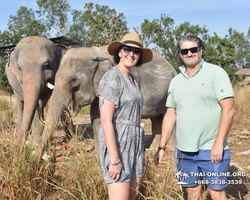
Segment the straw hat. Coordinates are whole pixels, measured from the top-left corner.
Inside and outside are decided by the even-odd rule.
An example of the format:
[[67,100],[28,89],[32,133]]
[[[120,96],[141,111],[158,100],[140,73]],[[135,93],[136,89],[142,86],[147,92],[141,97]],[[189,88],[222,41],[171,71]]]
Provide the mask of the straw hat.
[[109,54],[113,55],[115,51],[119,49],[120,46],[124,45],[128,46],[142,49],[143,53],[142,55],[142,59],[143,63],[149,62],[151,61],[153,57],[153,53],[152,53],[151,49],[143,47],[143,42],[139,34],[135,33],[128,33],[123,37],[121,41],[115,41],[111,43],[108,47],[108,50]]

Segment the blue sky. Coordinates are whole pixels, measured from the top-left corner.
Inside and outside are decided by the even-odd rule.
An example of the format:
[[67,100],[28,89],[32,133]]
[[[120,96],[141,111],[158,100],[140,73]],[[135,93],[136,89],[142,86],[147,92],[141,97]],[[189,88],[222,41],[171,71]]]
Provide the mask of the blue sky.
[[[190,22],[191,25],[200,25],[202,28],[205,24],[211,36],[215,31],[220,37],[224,37],[227,34],[230,27],[240,32],[244,32],[246,34],[250,26],[250,1],[248,0],[205,0],[194,1],[180,0],[125,0],[121,1],[117,0],[94,0],[90,1],[80,0],[68,0],[69,3],[72,9],[83,10],[85,3],[93,2],[94,4],[107,5],[111,8],[113,8],[119,13],[124,13],[128,26],[132,32],[134,27],[139,26],[146,19],[151,21],[160,17],[161,14],[165,14],[172,18],[177,26],[184,22]],[[0,0],[0,30],[2,31],[7,29],[8,20],[10,15],[15,15],[21,6],[25,6],[34,10],[38,10],[36,0]]]

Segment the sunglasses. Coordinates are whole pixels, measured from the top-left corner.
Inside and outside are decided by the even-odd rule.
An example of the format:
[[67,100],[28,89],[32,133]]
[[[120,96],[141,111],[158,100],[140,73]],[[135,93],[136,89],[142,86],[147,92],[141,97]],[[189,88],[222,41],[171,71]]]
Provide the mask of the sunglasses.
[[124,46],[122,47],[125,53],[128,54],[129,54],[132,50],[134,54],[139,55],[142,53],[142,49],[138,48],[133,48],[128,46]]
[[187,55],[189,50],[191,53],[197,53],[199,49],[199,47],[192,47],[194,48],[186,49],[181,49],[180,52],[182,55]]

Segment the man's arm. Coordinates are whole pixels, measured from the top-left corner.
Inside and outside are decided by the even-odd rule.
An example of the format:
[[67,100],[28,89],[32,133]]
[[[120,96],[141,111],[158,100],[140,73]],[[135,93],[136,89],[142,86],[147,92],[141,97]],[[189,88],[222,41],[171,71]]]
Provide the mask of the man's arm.
[[212,163],[219,163],[222,161],[223,147],[224,140],[225,140],[231,128],[233,120],[234,112],[235,112],[234,105],[234,98],[232,97],[229,98],[221,99],[220,104],[222,108],[222,109],[219,128],[216,138],[216,139],[212,148],[211,153],[211,159]]
[[[175,108],[167,108],[167,110],[163,120],[162,125],[161,139],[159,147],[160,146],[161,146],[165,147],[171,136],[174,128],[175,127],[176,119],[176,113]],[[161,164],[163,156],[164,156],[164,151],[162,150],[158,150],[155,155],[154,158],[155,163],[158,167]]]

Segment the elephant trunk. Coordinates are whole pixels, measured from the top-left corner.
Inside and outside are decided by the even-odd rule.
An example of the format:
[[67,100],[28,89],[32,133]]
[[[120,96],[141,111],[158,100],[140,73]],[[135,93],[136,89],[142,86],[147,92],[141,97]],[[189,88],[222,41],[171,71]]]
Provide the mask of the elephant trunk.
[[47,142],[51,140],[52,136],[52,135],[59,120],[65,110],[71,101],[71,96],[67,89],[63,87],[57,88],[59,87],[55,87],[55,89],[52,94],[49,104],[49,109],[47,114],[47,118],[45,122],[45,127],[42,136],[42,145],[43,149],[45,149],[47,145]]
[[25,140],[27,137],[29,129],[30,131],[31,126],[35,113],[38,104],[39,96],[43,88],[44,81],[43,80],[41,74],[41,72],[36,72],[31,74],[27,74],[23,76],[23,90],[24,100],[23,117],[20,130],[21,131],[19,140],[20,139]]

